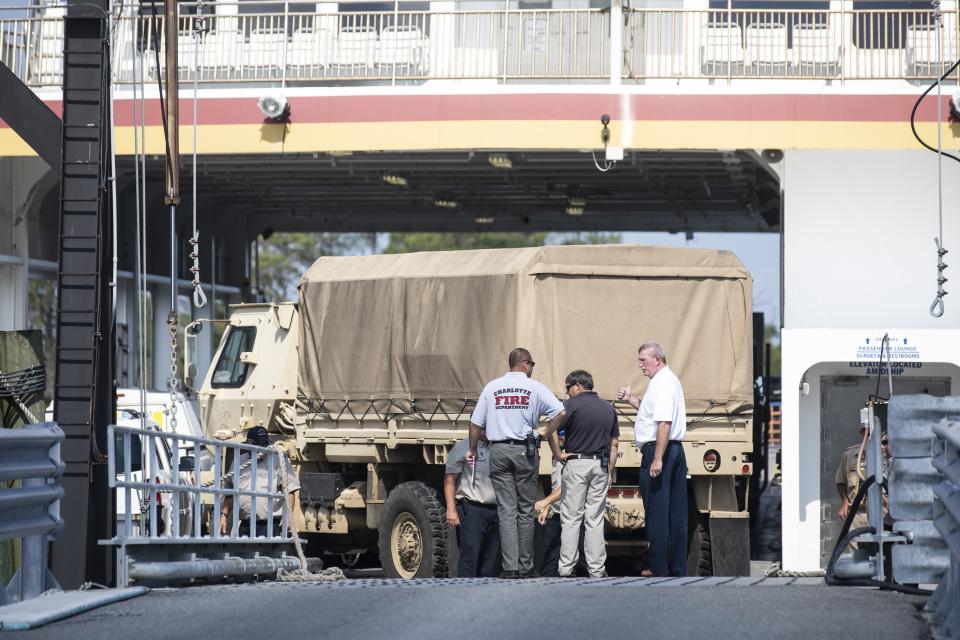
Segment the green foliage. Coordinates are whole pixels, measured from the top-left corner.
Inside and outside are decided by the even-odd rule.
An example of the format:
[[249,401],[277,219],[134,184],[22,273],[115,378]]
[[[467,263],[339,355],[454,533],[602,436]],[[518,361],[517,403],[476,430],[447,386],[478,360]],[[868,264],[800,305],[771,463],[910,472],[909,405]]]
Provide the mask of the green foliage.
[[765,325],[764,330],[764,342],[770,344],[771,356],[771,370],[770,374],[778,377],[781,373],[781,350],[779,330],[775,325]]
[[384,253],[403,253],[419,251],[434,251],[541,246],[545,244],[601,244],[620,243],[621,235],[617,233],[588,232],[565,234],[490,232],[476,232],[474,233],[406,233],[390,234],[390,239]]
[[[376,250],[375,234],[350,234],[291,232],[274,234],[267,240],[260,240],[260,287],[266,300],[279,301],[295,300],[298,280],[317,258],[326,255],[352,255],[369,254]],[[474,233],[397,233],[389,235],[389,241],[383,252],[392,254],[412,252],[541,246],[545,244],[599,244],[620,243],[621,235],[617,233],[588,232],[559,234],[538,233],[507,233],[478,232]]]
[[318,257],[330,255],[348,255],[370,253],[375,243],[374,237],[370,234],[346,234],[328,233],[286,232],[273,234],[268,240],[261,240],[259,261],[260,265],[260,287],[266,299],[278,302],[287,301],[296,299],[296,290],[299,279]]
[[575,232],[577,233],[561,234],[558,241],[553,241],[552,236],[548,242],[550,244],[574,245],[597,244],[618,244],[622,242],[622,237],[620,233],[597,232]]
[[545,243],[547,233],[488,233],[400,233],[390,234],[389,242],[383,253],[392,254],[425,251],[436,251],[539,246]]

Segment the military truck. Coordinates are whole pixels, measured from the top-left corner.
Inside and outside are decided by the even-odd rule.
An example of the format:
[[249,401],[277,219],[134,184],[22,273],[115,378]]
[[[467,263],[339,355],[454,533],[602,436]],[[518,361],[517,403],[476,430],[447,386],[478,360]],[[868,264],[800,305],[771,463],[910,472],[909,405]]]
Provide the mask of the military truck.
[[[753,472],[751,277],[731,252],[624,245],[572,246],[319,258],[301,279],[297,303],[236,305],[230,309],[229,324],[198,394],[202,423],[208,437],[239,440],[247,429],[259,425],[279,435],[297,469],[302,486],[297,527],[327,551],[378,550],[385,574],[394,577],[448,576],[454,571],[455,537],[446,530],[441,488],[447,451],[467,433],[471,413],[485,382],[506,372],[508,351],[520,345],[529,349],[537,360],[536,376],[563,400],[565,374],[578,367],[592,372],[600,395],[610,400],[625,382],[642,395],[647,383],[636,363],[636,348],[647,339],[660,341],[684,386],[688,420],[685,448],[691,481],[689,567],[692,574],[742,574],[749,570],[748,516],[742,480]],[[622,426],[615,480],[608,493],[607,538],[611,555],[642,553],[644,512],[638,489],[640,455],[633,443],[633,408],[616,402]],[[543,441],[540,468],[543,490],[548,492],[551,454]]]

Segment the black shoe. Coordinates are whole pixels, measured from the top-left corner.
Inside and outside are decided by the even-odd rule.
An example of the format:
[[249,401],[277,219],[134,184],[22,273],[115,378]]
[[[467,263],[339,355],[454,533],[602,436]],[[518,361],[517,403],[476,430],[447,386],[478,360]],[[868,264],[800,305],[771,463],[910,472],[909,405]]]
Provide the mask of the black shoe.
[[500,579],[519,579],[520,577],[519,572],[514,570],[510,571],[505,570],[500,573]]
[[522,579],[532,579],[537,578],[540,576],[535,572],[525,572],[519,574],[519,578]]

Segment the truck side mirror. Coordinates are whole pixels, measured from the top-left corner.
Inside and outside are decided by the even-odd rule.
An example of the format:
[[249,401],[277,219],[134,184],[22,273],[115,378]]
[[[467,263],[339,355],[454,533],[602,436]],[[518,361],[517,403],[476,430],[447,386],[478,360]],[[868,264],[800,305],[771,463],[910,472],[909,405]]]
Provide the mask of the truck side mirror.
[[184,384],[187,389],[191,391],[196,391],[195,385],[198,368],[195,358],[196,350],[195,346],[198,334],[203,330],[203,321],[200,320],[189,323],[184,329],[183,367],[184,377]]
[[119,475],[123,474],[125,469],[124,448],[123,440],[125,435],[130,439],[130,472],[142,471],[143,458],[141,437],[137,434],[131,434],[115,433],[116,470]]

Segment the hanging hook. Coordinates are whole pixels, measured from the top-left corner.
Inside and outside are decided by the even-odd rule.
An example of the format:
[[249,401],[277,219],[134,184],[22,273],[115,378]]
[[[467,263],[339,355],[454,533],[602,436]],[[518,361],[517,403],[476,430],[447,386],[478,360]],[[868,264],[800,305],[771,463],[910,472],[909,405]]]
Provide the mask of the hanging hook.
[[947,292],[943,289],[943,285],[949,280],[942,275],[948,265],[944,263],[943,256],[949,252],[942,245],[940,238],[935,238],[935,243],[937,247],[938,264],[937,267],[938,275],[937,280],[938,286],[936,296],[929,309],[931,316],[938,318],[942,316],[944,312],[944,303],[943,299]]
[[932,316],[938,318],[942,316],[944,312],[944,305],[942,297],[938,294],[934,301],[931,305],[929,311]]
[[204,307],[207,303],[207,299],[199,283],[194,287],[193,299],[195,307],[200,308]]

